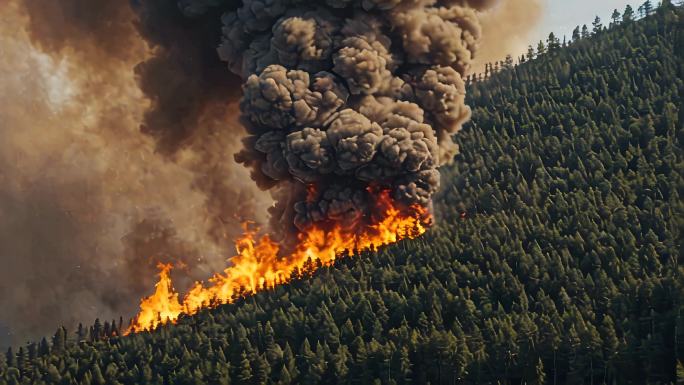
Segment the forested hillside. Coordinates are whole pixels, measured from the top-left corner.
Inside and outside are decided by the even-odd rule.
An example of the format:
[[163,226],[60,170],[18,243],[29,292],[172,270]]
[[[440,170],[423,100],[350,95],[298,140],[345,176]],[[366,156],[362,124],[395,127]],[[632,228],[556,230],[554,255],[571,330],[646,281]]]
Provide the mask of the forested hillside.
[[682,65],[684,48],[683,11],[667,4],[638,22],[631,17],[616,18],[608,29],[598,25],[564,45],[551,36],[538,56],[532,51],[521,64],[501,63],[469,82],[469,103],[474,109],[473,120],[457,137],[462,152],[444,173],[442,192],[434,207],[439,223],[423,237],[339,261],[314,273],[305,271],[293,282],[184,319],[154,332],[119,337],[120,321],[71,332],[60,328],[51,340],[11,349],[0,362],[0,384],[524,384],[622,384],[675,383],[678,359],[684,359],[684,277],[678,265],[683,255],[681,231],[684,227],[684,128]]

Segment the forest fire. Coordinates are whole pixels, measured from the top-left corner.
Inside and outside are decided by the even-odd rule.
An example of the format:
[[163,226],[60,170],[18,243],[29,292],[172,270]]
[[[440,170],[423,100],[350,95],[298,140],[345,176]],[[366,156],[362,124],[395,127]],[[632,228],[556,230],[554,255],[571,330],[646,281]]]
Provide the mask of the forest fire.
[[197,282],[180,302],[178,293],[173,290],[170,274],[171,264],[159,264],[160,273],[154,294],[142,300],[139,313],[133,320],[126,333],[153,330],[160,325],[169,322],[175,323],[182,314],[192,315],[202,309],[232,302],[244,295],[285,283],[297,276],[298,272],[330,264],[340,255],[347,255],[393,243],[403,239],[413,239],[423,234],[431,223],[431,216],[425,207],[416,205],[401,209],[390,197],[389,191],[382,190],[375,200],[377,211],[382,214],[352,231],[343,229],[339,224],[332,224],[327,230],[318,225],[300,234],[295,251],[286,256],[279,255],[280,246],[267,235],[258,237],[256,230],[245,224],[245,234],[235,242],[237,254],[229,259],[230,266],[220,273],[214,275],[207,284]]
[[[466,78],[482,32],[478,16],[496,2],[488,0],[461,0],[450,2],[325,1],[315,6],[288,0],[227,2],[200,0],[177,1],[181,13],[209,30],[198,32],[199,41],[212,44],[206,57],[218,56],[222,63],[215,68],[227,69],[235,76],[218,83],[213,80],[214,67],[196,68],[198,61],[178,72],[196,74],[201,89],[217,86],[217,101],[228,102],[239,95],[239,122],[244,130],[241,149],[234,153],[234,160],[249,169],[250,177],[261,190],[270,190],[269,230],[278,237],[258,236],[256,230],[246,228],[243,237],[236,241],[237,255],[229,259],[229,267],[203,283],[196,283],[181,300],[172,288],[167,265],[163,265],[156,293],[142,301],[141,312],[130,328],[130,332],[149,330],[169,320],[176,321],[181,314],[195,314],[201,309],[233,301],[241,296],[288,281],[334,261],[337,256],[373,248],[422,234],[430,222],[429,206],[440,185],[440,167],[452,162],[459,149],[453,137],[471,117],[471,109],[466,104]],[[181,48],[171,62],[187,63],[186,48]],[[167,50],[175,55],[177,39],[170,39]],[[140,7],[145,20],[156,8]],[[221,21],[218,31],[203,19]],[[185,127],[171,128],[170,132],[188,132]],[[174,112],[186,99],[171,104]],[[155,131],[167,132],[162,126]],[[227,150],[219,146],[219,154]]]

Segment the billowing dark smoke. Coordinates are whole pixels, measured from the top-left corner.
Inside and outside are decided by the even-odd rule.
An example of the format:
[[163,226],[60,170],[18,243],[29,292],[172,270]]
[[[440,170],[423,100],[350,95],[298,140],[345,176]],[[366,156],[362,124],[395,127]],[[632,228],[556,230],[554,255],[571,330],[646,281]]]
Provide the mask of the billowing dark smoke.
[[[492,1],[452,0],[329,0],[312,3],[293,0],[244,0],[238,7],[222,14],[223,39],[217,51],[230,70],[244,79],[241,104],[242,120],[249,134],[236,159],[251,168],[253,178],[260,187],[274,190],[277,203],[272,212],[272,225],[284,234],[305,230],[314,224],[336,223],[351,228],[374,216],[373,196],[378,189],[389,189],[393,198],[407,206],[415,205],[428,206],[440,183],[438,167],[451,161],[458,149],[452,137],[470,117],[470,108],[466,106],[464,77],[473,59],[481,33],[477,13],[491,5]],[[179,6],[190,18],[203,15],[222,2],[209,0],[183,0]]]

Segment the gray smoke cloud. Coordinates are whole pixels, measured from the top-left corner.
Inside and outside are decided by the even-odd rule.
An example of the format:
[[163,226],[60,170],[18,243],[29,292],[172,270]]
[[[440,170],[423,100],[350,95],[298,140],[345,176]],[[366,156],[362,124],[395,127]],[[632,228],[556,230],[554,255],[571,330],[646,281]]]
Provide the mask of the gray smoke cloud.
[[[438,167],[451,162],[458,149],[452,138],[470,117],[470,109],[465,103],[464,77],[471,67],[482,32],[478,14],[494,5],[495,1],[437,0],[326,0],[312,4],[289,0],[244,0],[233,9],[225,10],[221,17],[223,38],[217,52],[231,71],[243,79],[241,104],[242,121],[249,133],[236,159],[251,169],[252,177],[262,189],[273,189],[277,204],[272,210],[271,226],[288,241],[288,234],[296,234],[314,225],[340,224],[351,229],[360,228],[377,217],[373,200],[379,189],[389,190],[393,199],[404,207],[419,205],[427,207],[440,182]],[[187,0],[179,3],[185,14],[192,17],[211,12],[217,1]],[[314,186],[314,197],[306,186]]]

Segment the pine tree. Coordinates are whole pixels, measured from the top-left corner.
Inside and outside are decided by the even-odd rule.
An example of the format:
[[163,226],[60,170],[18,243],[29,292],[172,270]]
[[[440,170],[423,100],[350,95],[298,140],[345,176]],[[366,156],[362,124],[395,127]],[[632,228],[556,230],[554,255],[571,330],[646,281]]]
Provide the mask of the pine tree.
[[279,345],[275,341],[275,333],[271,325],[270,321],[267,321],[264,327],[264,342],[266,353],[266,357],[270,365],[274,365],[282,360],[283,356],[283,352]]
[[611,26],[613,26],[619,24],[621,17],[621,16],[620,12],[616,9],[615,8],[611,16],[612,23]]
[[92,383],[98,385],[105,385],[106,381],[102,374],[100,367],[98,363],[97,363],[93,366],[92,371]]
[[514,64],[512,56],[509,54],[507,55],[506,55],[503,67],[506,69],[512,69]]
[[546,375],[543,362],[541,358],[539,358],[535,367],[535,370],[534,377],[529,384],[533,385],[544,385],[546,382]]
[[45,356],[50,354],[50,347],[46,339],[46,338],[43,337],[41,340],[40,345],[39,343],[38,354],[41,356]]
[[588,31],[588,28],[586,24],[585,23],[582,27],[581,37],[584,39],[584,38],[588,38],[590,35]]
[[349,375],[349,368],[348,363],[350,362],[351,356],[346,346],[340,346],[337,351],[337,352],[333,354],[332,359],[329,364],[331,365],[333,377],[337,379],[341,382]]
[[252,383],[255,384],[264,385],[268,383],[271,369],[271,365],[268,362],[263,355],[256,355],[254,362],[254,377]]
[[79,323],[76,333],[78,342],[85,340],[87,336],[87,333],[85,329],[82,324],[83,323]]
[[679,385],[684,384],[684,362],[680,359],[678,359],[677,362],[676,367],[676,371],[677,385]]
[[90,329],[89,338],[91,342],[101,338],[102,334],[102,326],[100,321],[97,317],[93,325]]
[[301,384],[317,384],[321,380],[323,371],[324,373],[323,363],[318,361],[318,357],[311,347],[307,337],[306,336],[299,351],[299,357],[301,357],[301,362],[299,366],[302,370],[302,377]]
[[47,377],[51,383],[58,383],[62,381],[62,377],[57,367],[52,364],[48,364],[46,372],[47,372]]
[[292,378],[287,368],[288,367],[283,366],[280,371],[280,375],[277,384],[282,385],[288,385],[294,383]]
[[366,348],[366,344],[360,336],[357,336],[352,344],[353,359],[354,363],[354,368],[352,372],[353,378],[354,378],[362,383],[369,383],[371,374],[369,366],[365,364],[368,359],[368,352]]
[[237,381],[237,384],[242,385],[247,385],[252,383],[253,376],[252,371],[251,364],[249,360],[245,351],[241,352],[239,365],[236,377]]
[[553,52],[557,51],[561,47],[559,39],[557,38],[553,32],[551,32],[547,38],[547,42],[548,52]]
[[581,39],[580,28],[581,27],[577,26],[573,29],[572,36],[572,41],[575,42]]
[[457,378],[459,380],[468,374],[467,368],[473,360],[473,356],[469,349],[464,337],[458,339],[454,360],[455,369]]
[[593,31],[592,29],[594,35],[598,34],[599,33],[603,30],[603,26],[601,22],[601,20],[597,15],[592,23],[593,29]]
[[283,362],[288,371],[288,375],[294,380],[299,376],[299,372],[297,368],[296,361],[292,349],[287,341],[285,347],[283,350]]
[[634,18],[634,12],[632,7],[628,4],[623,12],[622,16],[622,20],[624,23],[632,21]]
[[55,333],[52,340],[52,351],[56,353],[62,353],[66,348],[66,335],[67,333],[65,327],[59,327]]
[[646,0],[642,5],[645,16],[647,16],[651,14],[653,9],[652,3],[650,0]]
[[546,53],[546,47],[543,42],[543,41],[540,40],[537,46],[537,54],[538,56],[542,55]]
[[5,355],[6,361],[7,366],[11,368],[17,366],[16,357],[11,347],[9,347]]

